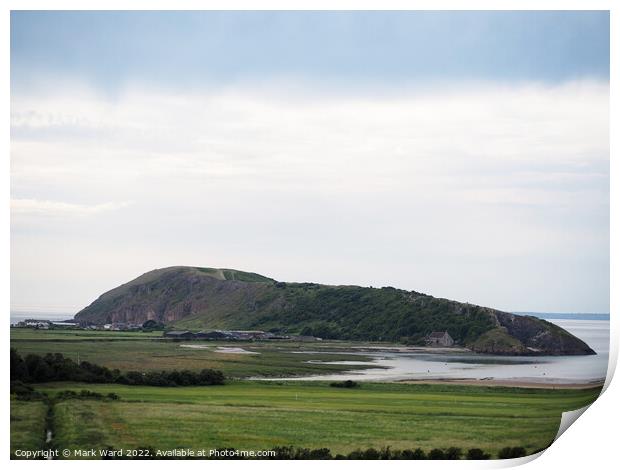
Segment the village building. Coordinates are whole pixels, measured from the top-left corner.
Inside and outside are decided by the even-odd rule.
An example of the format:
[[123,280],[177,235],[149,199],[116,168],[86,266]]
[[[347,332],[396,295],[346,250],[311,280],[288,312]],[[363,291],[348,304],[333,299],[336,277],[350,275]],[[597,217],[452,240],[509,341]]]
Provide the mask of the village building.
[[25,327],[39,329],[47,329],[51,326],[51,322],[47,320],[42,320],[28,319],[26,320],[18,323],[17,326],[21,327]]
[[446,347],[450,347],[454,345],[454,341],[447,331],[441,332],[433,332],[428,335],[427,340],[427,345],[430,346]]
[[212,331],[201,331],[195,334],[196,339],[213,340],[222,340],[229,339],[233,336],[230,333],[218,330]]

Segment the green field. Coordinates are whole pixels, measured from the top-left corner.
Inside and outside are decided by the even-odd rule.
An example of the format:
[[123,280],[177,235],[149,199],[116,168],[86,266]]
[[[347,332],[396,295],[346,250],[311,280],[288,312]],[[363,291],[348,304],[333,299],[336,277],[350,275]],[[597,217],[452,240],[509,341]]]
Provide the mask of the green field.
[[26,340],[33,341],[92,341],[96,340],[109,341],[147,339],[155,339],[163,337],[161,331],[146,332],[138,331],[120,331],[98,330],[58,329],[52,329],[46,330],[42,329],[22,328],[11,328],[11,340],[22,341]]
[[[11,346],[23,356],[31,353],[41,355],[48,353],[60,353],[74,360],[89,361],[109,368],[123,371],[138,370],[160,370],[181,369],[198,370],[206,368],[220,369],[227,377],[279,377],[337,372],[372,367],[368,365],[349,365],[309,363],[310,360],[329,361],[369,361],[368,357],[359,355],[353,356],[327,351],[320,354],[303,354],[304,351],[319,351],[323,349],[344,348],[351,343],[339,342],[310,343],[292,342],[230,342],[192,341],[180,342],[162,339],[162,333],[117,332],[69,330],[39,330],[12,328],[11,333]],[[217,347],[240,347],[259,354],[230,354],[217,352]],[[206,349],[187,348],[182,345],[201,346]]]
[[[54,435],[50,446],[56,449],[96,448],[135,449],[141,447],[169,450],[177,448],[207,449],[232,447],[243,450],[266,450],[280,445],[314,449],[328,447],[333,455],[361,449],[390,447],[399,450],[420,448],[426,451],[436,448],[480,448],[494,456],[504,447],[523,447],[530,453],[547,446],[556,434],[562,412],[580,408],[594,401],[601,389],[571,390],[532,389],[478,386],[362,382],[358,388],[335,388],[324,382],[242,380],[248,377],[274,377],[325,373],[370,367],[362,362],[358,365],[318,364],[307,361],[367,361],[368,357],[343,354],[361,344],[329,341],[313,343],[274,342],[178,342],[161,339],[161,333],[11,329],[11,344],[21,355],[59,352],[68,357],[126,371],[217,368],[227,376],[226,385],[199,387],[159,387],[64,383],[39,384],[34,387],[50,396],[49,404],[41,400],[11,402],[11,449],[41,449],[44,444],[46,427],[51,426]],[[121,400],[56,399],[56,393],[65,390],[88,390],[102,394],[117,393]],[[216,352],[220,346],[239,347],[261,354],[225,354]],[[200,346],[207,349],[187,349],[184,345]]]
[[[531,452],[547,446],[556,435],[562,411],[580,408],[594,400],[601,389],[575,390],[547,390],[446,385],[365,383],[354,389],[340,389],[318,382],[264,382],[236,381],[223,386],[173,388],[55,383],[35,387],[53,397],[58,391],[86,389],[106,394],[113,391],[122,398],[118,401],[74,400],[60,401],[54,405],[54,447],[59,448],[103,448],[132,449],[144,447],[166,450],[177,448],[205,449],[231,447],[246,450],[261,450],[280,445],[312,448],[328,447],[334,455],[358,449],[390,447],[394,449],[460,447],[464,449],[479,447],[496,456],[499,449],[508,446],[522,446]],[[22,426],[12,427],[12,442],[34,442],[42,436],[42,430],[33,428],[32,436],[25,434]],[[33,410],[19,403],[11,415],[33,414]]]
[[10,433],[11,455],[17,449],[42,449],[45,443],[46,431],[46,424],[47,404],[42,401],[19,401],[12,398],[10,405]]

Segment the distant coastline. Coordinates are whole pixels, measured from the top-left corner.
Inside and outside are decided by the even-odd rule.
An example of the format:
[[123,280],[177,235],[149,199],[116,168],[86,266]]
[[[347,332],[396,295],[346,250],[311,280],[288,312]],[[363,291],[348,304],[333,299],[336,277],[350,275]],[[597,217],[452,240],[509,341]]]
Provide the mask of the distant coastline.
[[59,321],[70,320],[74,318],[75,313],[57,312],[33,311],[16,311],[10,310],[10,324],[12,325],[24,320],[29,319],[45,320],[54,321]]
[[519,315],[528,315],[547,320],[595,320],[610,321],[610,313],[557,313],[535,312],[510,312]]
[[[532,312],[510,312],[519,315],[528,315],[547,320],[593,320],[610,321],[610,313],[564,313]],[[10,315],[10,324],[14,324],[27,319],[34,319],[56,321],[70,320],[74,318],[75,313],[59,312],[33,311],[15,311],[11,310]]]

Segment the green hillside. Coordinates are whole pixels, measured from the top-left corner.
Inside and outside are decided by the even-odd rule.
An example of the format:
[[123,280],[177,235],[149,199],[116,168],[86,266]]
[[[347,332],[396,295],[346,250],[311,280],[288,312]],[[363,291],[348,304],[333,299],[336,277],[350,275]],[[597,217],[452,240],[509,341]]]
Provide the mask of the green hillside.
[[170,267],[149,272],[104,294],[75,316],[82,324],[97,324],[124,322],[140,324],[149,319],[160,321],[175,328],[195,329],[258,329],[275,333],[310,335],[328,339],[391,341],[420,345],[431,331],[448,331],[458,344],[470,347],[479,352],[530,354],[593,354],[592,350],[583,342],[566,331],[547,322],[533,317],[519,316],[487,308],[434,297],[413,291],[407,291],[390,287],[372,288],[353,286],[333,286],[311,283],[293,283],[279,282],[261,275],[228,269],[185,267]]

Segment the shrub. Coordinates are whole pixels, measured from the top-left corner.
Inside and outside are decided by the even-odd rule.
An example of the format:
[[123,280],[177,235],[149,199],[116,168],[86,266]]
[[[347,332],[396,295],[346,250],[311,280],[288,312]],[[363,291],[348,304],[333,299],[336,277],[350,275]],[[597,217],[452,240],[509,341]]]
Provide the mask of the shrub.
[[56,400],[80,399],[107,400],[119,400],[120,398],[117,394],[113,393],[109,393],[106,395],[88,390],[82,390],[78,393],[72,390],[64,390],[56,394]]
[[291,446],[286,447],[284,446],[279,446],[272,449],[275,453],[275,456],[269,458],[272,458],[270,459],[286,460],[293,459],[294,453],[294,448]]
[[433,460],[445,460],[446,458],[446,453],[441,449],[437,449],[437,448],[431,450],[428,455],[428,459]]
[[344,380],[346,381],[338,382],[334,382],[330,383],[331,388],[332,387],[343,388],[352,388],[359,387],[359,385],[357,382],[350,380]]
[[477,448],[473,448],[468,450],[466,457],[469,460],[486,460],[490,459],[490,454],[485,453],[482,449]]
[[146,321],[142,324],[142,330],[145,331],[162,331],[166,328],[164,324],[151,319]]
[[380,452],[373,448],[370,448],[363,452],[363,457],[361,457],[365,460],[378,460],[380,457]]
[[331,459],[332,457],[330,449],[326,448],[313,449],[303,448],[299,448],[294,451],[292,451],[288,454],[292,456],[290,458],[298,460],[324,460]]
[[10,393],[14,393],[16,394],[32,392],[35,390],[31,387],[18,380],[12,380],[10,383]]
[[456,460],[460,459],[462,455],[462,450],[459,448],[455,447],[451,447],[446,450],[445,454],[445,458],[448,460]]
[[47,398],[46,394],[35,390],[31,387],[27,385],[20,381],[11,381],[10,386],[10,393],[15,395],[15,398],[21,401],[43,400]]
[[346,458],[350,460],[360,460],[364,459],[363,455],[365,455],[362,453],[364,452],[359,449],[352,451],[344,458]]
[[499,451],[498,456],[499,459],[509,459],[522,457],[526,455],[526,450],[522,447],[505,447]]

